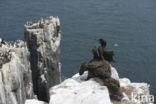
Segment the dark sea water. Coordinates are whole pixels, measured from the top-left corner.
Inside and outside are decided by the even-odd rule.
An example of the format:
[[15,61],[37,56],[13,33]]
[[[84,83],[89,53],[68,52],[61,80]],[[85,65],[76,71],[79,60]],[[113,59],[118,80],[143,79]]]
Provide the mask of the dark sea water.
[[[115,57],[116,63],[113,64],[119,72],[120,77],[126,77],[130,78],[134,82],[147,82],[151,85],[150,89],[152,94],[156,95],[156,0],[0,0],[0,36],[7,40],[12,40],[23,39],[24,35],[24,29],[23,24],[27,21],[31,21],[36,19],[40,19],[40,17],[55,16],[59,16],[62,26],[62,55],[61,59],[62,65],[62,75],[66,77],[70,77],[74,74],[78,72],[80,63],[83,61],[89,61],[92,57],[91,50],[94,45],[98,45],[95,39],[100,38],[104,38],[108,43],[108,48],[115,51]],[[113,45],[118,44],[118,47]]]

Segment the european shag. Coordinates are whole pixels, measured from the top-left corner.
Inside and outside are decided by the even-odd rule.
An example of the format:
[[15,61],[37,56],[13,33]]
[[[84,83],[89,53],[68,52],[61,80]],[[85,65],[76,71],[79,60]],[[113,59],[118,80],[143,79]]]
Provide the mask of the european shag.
[[105,40],[103,39],[99,39],[98,42],[99,42],[101,46],[98,47],[101,47],[103,51],[103,55],[104,59],[108,61],[109,62],[115,62],[113,58],[114,54],[114,52],[112,51],[107,50],[106,47],[107,44]]
[[107,61],[102,58],[99,57],[103,57],[102,52],[99,52],[98,47],[94,46],[96,47],[93,47],[92,51],[93,55],[93,59],[90,61],[89,62],[89,63],[84,62],[81,64],[79,74],[81,75],[85,72],[83,71],[88,71],[88,75],[87,80],[91,78],[98,77],[102,79],[107,78],[109,78],[111,75],[110,65]]
[[98,41],[101,45],[104,49],[105,48],[107,44],[105,40],[100,38],[99,40],[98,38]]

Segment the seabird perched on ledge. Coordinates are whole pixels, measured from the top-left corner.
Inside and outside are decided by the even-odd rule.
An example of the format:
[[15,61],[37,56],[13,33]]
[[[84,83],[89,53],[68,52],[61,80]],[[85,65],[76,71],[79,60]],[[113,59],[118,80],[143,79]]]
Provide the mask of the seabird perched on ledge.
[[100,38],[99,40],[98,38],[98,41],[101,45],[104,49],[105,48],[107,44],[105,40]]
[[107,50],[106,47],[107,44],[105,40],[103,39],[98,39],[98,43],[99,42],[101,46],[98,47],[101,47],[103,50],[103,55],[104,59],[108,61],[109,62],[115,62],[113,58],[114,54],[114,52],[112,51]]

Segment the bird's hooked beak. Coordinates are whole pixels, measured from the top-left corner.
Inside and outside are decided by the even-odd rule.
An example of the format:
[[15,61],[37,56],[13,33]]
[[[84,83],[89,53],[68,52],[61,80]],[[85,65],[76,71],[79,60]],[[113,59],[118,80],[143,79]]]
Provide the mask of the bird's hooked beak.
[[100,40],[98,39],[93,39],[96,41],[100,42]]

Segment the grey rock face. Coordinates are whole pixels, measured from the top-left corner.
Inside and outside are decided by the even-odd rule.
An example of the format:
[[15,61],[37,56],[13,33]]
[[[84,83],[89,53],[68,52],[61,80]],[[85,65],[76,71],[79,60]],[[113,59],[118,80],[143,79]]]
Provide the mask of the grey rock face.
[[28,22],[24,25],[25,29],[25,40],[27,43],[28,48],[30,52],[30,59],[32,74],[34,89],[35,94],[37,95],[39,100],[47,101],[48,103],[49,99],[49,88],[55,85],[60,83],[60,43],[61,39],[60,24],[59,19],[51,16],[51,17],[46,18],[44,19],[42,18],[38,21]]
[[19,40],[15,42],[11,42],[11,43],[6,42],[0,38],[0,104],[24,104],[25,100],[31,98],[33,98],[33,88],[31,74],[29,59],[29,53],[25,43],[24,42]]

